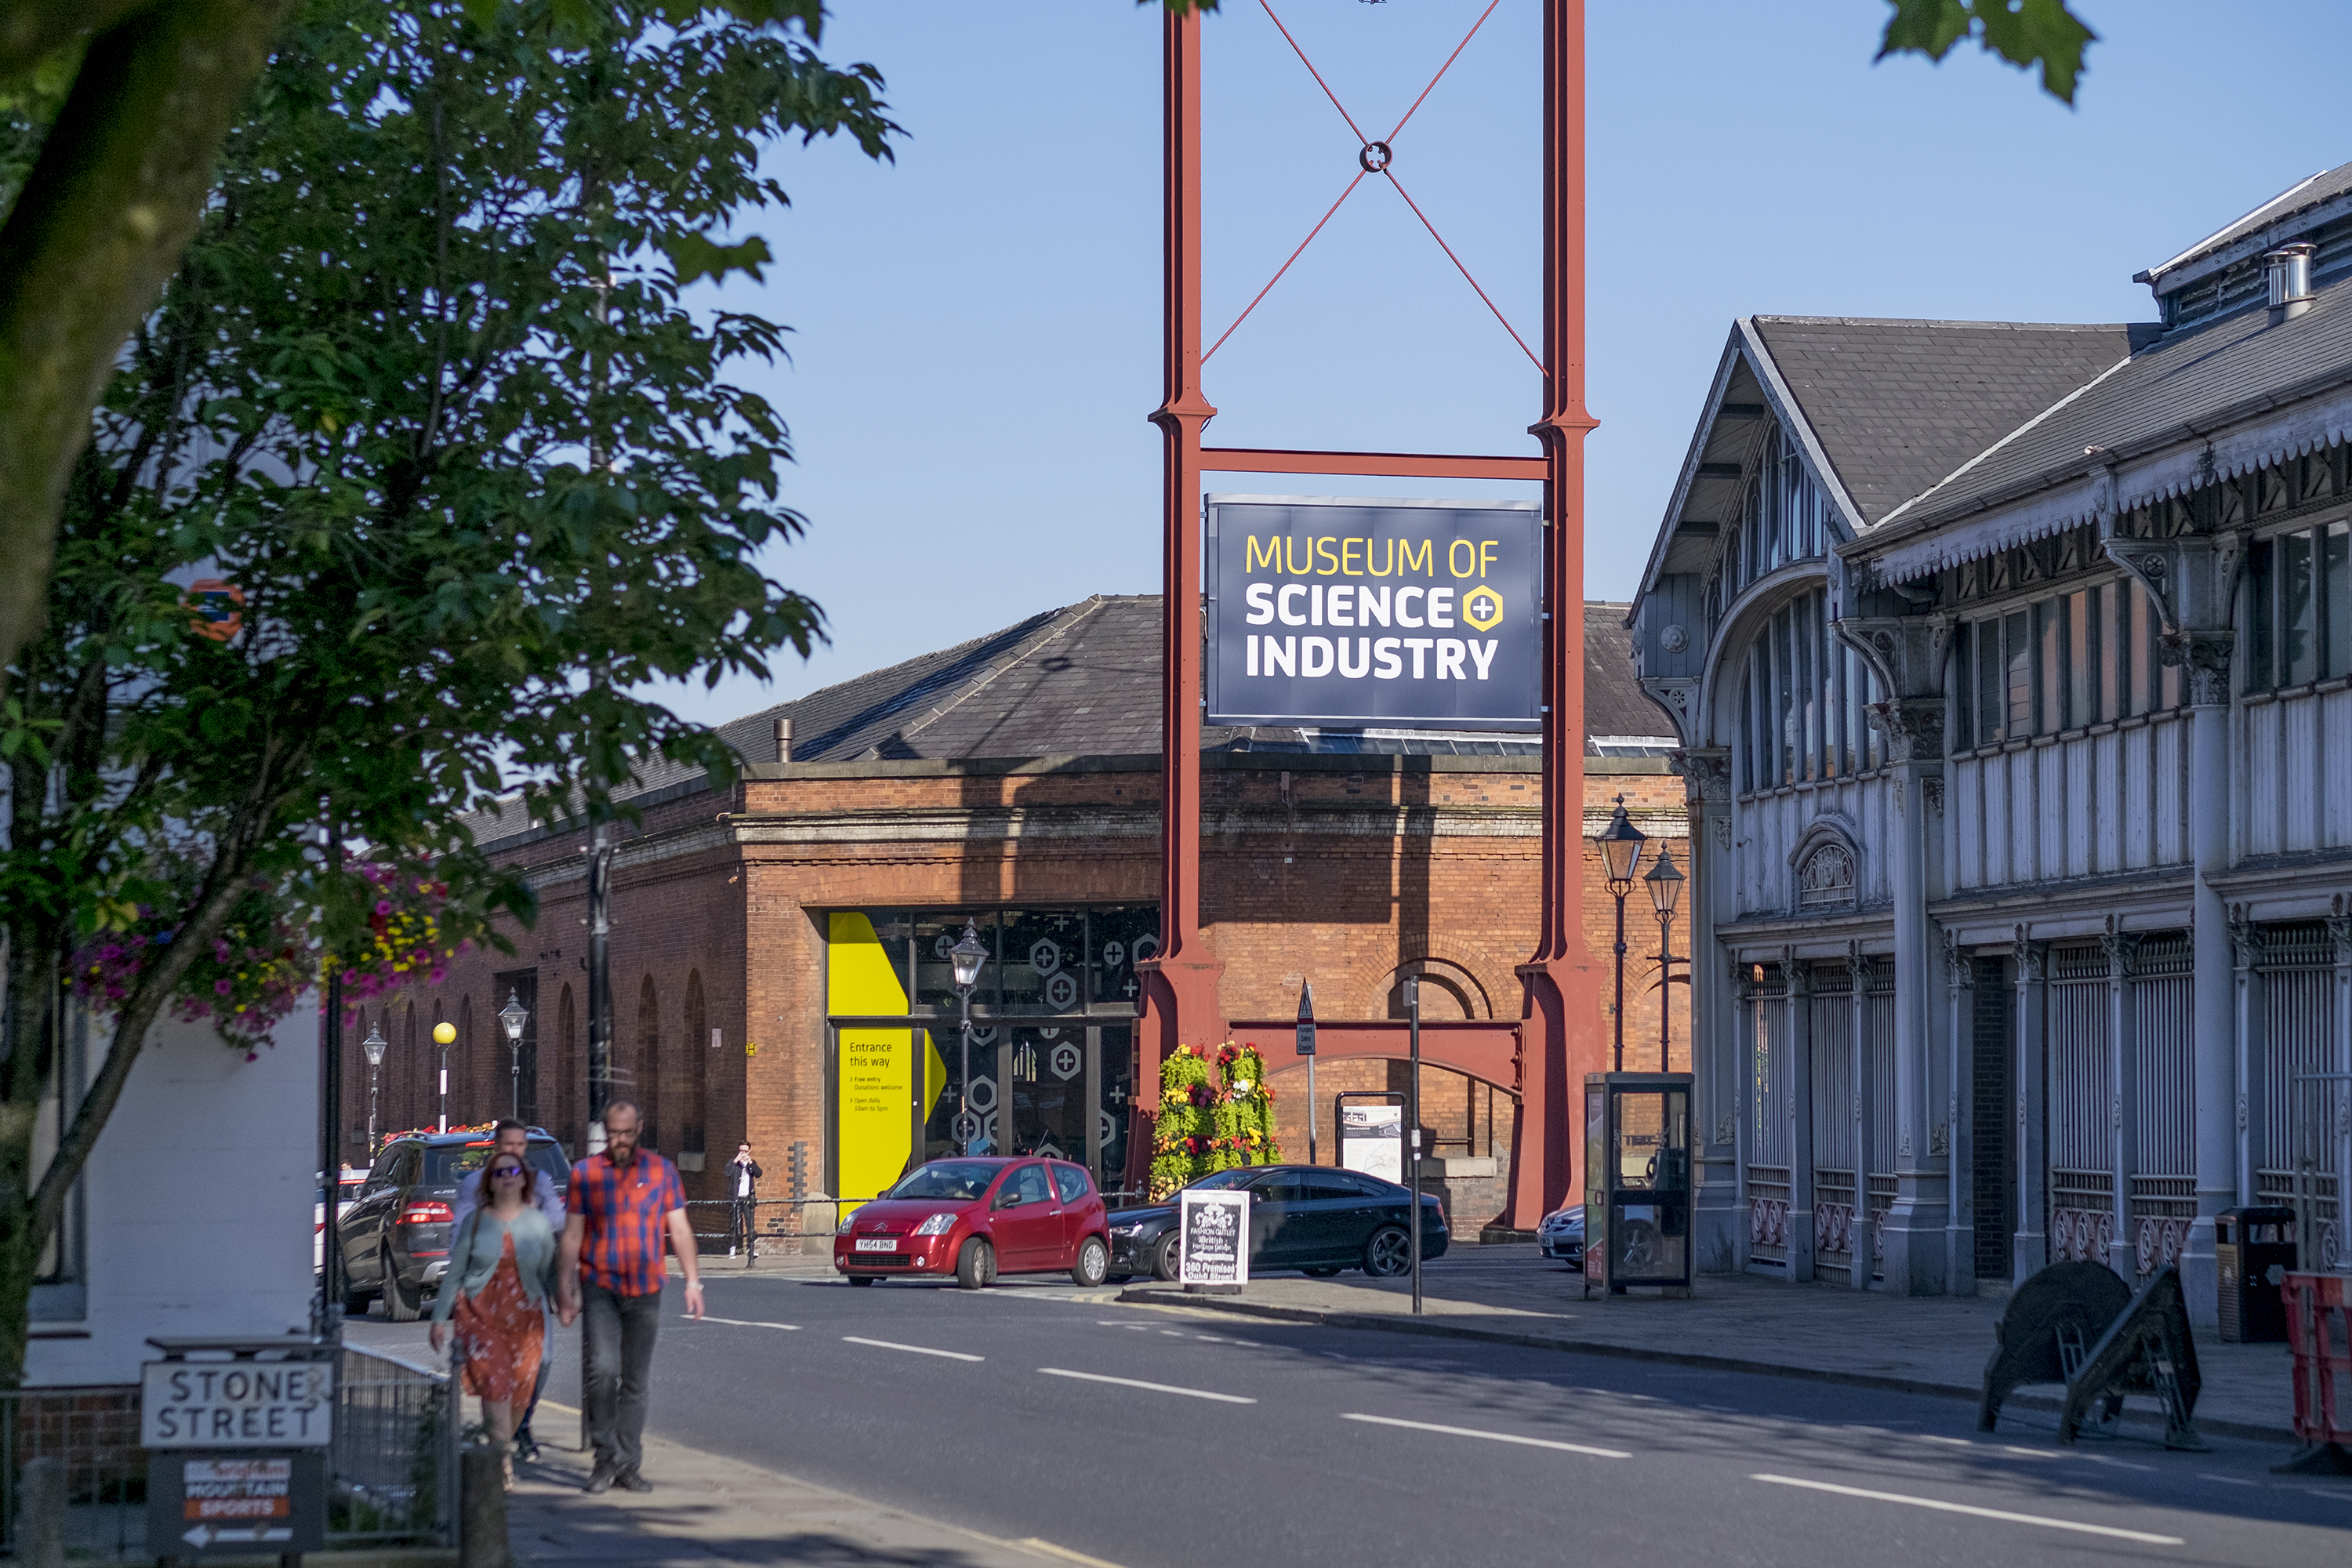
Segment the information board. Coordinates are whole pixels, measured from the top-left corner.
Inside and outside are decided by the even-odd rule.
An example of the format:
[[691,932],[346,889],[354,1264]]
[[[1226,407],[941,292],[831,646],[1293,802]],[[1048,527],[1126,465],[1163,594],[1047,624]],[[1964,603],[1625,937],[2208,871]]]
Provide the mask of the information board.
[[1534,502],[1357,500],[1211,495],[1207,501],[1208,723],[1539,731],[1542,635],[1540,511]]
[[1341,1166],[1400,1184],[1404,1179],[1402,1150],[1403,1106],[1396,1104],[1341,1104],[1339,1132]]
[[1180,1282],[1187,1288],[1235,1289],[1248,1282],[1248,1194],[1230,1191],[1200,1191],[1188,1189],[1180,1194]]

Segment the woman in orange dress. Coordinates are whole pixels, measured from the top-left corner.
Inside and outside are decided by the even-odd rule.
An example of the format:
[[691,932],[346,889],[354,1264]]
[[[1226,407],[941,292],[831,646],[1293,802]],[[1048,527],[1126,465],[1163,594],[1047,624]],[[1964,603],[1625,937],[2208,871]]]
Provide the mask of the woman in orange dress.
[[[552,1227],[529,1196],[530,1173],[522,1159],[505,1152],[495,1153],[485,1168],[486,1200],[469,1215],[452,1242],[449,1266],[436,1302],[429,1339],[436,1351],[443,1348],[451,1319],[456,1321],[457,1352],[466,1388],[479,1398],[493,1442],[504,1452],[512,1437],[518,1408],[530,1398],[544,1348],[544,1311],[554,1285],[558,1248]],[[511,1454],[505,1458],[507,1486],[512,1489]]]

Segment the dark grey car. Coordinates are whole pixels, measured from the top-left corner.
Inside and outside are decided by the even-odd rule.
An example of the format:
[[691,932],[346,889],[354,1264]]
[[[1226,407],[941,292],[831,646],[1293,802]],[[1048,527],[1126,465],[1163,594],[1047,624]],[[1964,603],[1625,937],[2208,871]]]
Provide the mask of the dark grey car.
[[[1405,1226],[1412,1196],[1406,1187],[1362,1173],[1321,1166],[1274,1165],[1217,1172],[1191,1184],[1194,1190],[1243,1190],[1252,1196],[1248,1265],[1252,1273],[1292,1268],[1322,1277],[1357,1267],[1376,1277],[1395,1277],[1409,1268],[1410,1242]],[[1177,1205],[1164,1204],[1110,1214],[1111,1280],[1146,1275],[1171,1281],[1177,1277]],[[1438,1197],[1424,1193],[1420,1199],[1423,1259],[1443,1257],[1451,1237]]]

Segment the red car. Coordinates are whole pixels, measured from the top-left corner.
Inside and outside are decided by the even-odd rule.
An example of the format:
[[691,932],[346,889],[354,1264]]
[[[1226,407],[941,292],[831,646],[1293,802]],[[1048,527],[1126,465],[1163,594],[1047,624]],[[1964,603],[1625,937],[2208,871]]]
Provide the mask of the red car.
[[1106,1205],[1083,1167],[1048,1158],[955,1158],[940,1159],[913,1170],[877,1198],[856,1207],[836,1228],[835,1267],[857,1287],[891,1276],[952,1274],[966,1289],[981,1289],[1000,1273],[1068,1272],[1079,1286],[1102,1284],[1108,1267]]

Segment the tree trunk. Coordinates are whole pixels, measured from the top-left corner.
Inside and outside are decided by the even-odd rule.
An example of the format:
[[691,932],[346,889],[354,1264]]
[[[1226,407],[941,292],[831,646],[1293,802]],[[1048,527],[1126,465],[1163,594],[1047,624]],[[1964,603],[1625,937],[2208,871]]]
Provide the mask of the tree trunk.
[[165,0],[94,40],[28,180],[0,230],[0,679],[39,629],[66,479],[90,436],[92,414],[128,334],[156,298],[199,221],[215,154],[266,61],[269,45],[293,8],[294,0]]

